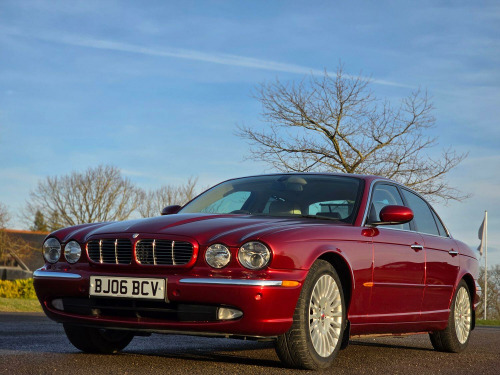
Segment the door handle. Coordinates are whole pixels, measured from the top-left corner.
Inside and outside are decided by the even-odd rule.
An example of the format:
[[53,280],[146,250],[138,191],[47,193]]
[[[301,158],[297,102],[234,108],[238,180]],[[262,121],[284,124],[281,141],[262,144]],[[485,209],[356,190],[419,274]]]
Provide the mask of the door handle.
[[453,250],[449,250],[448,252],[450,255],[454,256],[458,255],[458,251],[456,251],[452,249]]
[[413,244],[409,246],[414,250],[417,251],[423,250],[423,246],[418,244]]

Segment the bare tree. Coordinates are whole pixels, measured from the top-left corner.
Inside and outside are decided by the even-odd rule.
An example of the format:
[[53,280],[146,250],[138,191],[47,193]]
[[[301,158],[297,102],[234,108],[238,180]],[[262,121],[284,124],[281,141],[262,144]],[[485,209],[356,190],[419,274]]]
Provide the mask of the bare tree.
[[251,147],[250,159],[264,161],[279,171],[296,172],[319,171],[380,175],[396,180],[433,199],[460,200],[467,198],[443,179],[447,173],[461,162],[467,156],[450,149],[443,150],[440,157],[436,158],[429,155],[427,151],[436,144],[437,139],[426,135],[426,131],[436,125],[432,114],[433,106],[427,95],[419,90],[402,99],[396,107],[388,101],[377,99],[369,88],[370,80],[344,74],[342,64],[334,77],[325,72],[321,78],[313,75],[298,83],[285,84],[279,81],[260,85],[256,95],[263,108],[263,118],[268,127],[259,131],[247,126],[239,126],[236,134],[250,143]]
[[151,190],[146,193],[146,197],[138,208],[139,213],[143,217],[151,217],[160,215],[163,208],[169,205],[175,205],[173,204],[183,205],[188,202],[196,196],[198,178],[190,177],[185,183],[177,186],[173,185],[165,185],[155,190]]
[[48,177],[40,181],[37,186],[30,194],[25,217],[30,223],[38,210],[48,220],[50,229],[54,230],[56,226],[62,227],[86,223],[120,220],[126,220],[133,211],[137,209],[144,196],[144,192],[135,186],[126,178],[122,177],[120,169],[110,166],[99,166],[95,168],[89,168],[84,173],[74,172],[68,175]]
[[10,219],[10,215],[6,206],[0,202],[0,230],[5,228]]

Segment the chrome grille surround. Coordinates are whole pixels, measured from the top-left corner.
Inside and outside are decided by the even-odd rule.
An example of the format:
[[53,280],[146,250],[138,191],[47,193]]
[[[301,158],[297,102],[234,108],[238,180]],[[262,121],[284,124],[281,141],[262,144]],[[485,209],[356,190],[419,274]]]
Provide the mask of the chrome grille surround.
[[180,266],[188,264],[191,260],[193,256],[194,248],[190,242],[159,239],[141,239],[136,244],[136,256],[137,262],[143,265],[155,265]]
[[121,264],[126,265],[131,263],[132,259],[132,244],[130,240],[121,238],[117,239],[110,238],[106,239],[91,240],[87,242],[87,251],[89,259],[95,263],[108,264]]

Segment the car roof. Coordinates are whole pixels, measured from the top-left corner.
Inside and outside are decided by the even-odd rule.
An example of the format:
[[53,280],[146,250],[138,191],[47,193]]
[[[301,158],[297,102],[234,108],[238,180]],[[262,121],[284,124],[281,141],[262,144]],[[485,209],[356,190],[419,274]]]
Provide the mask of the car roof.
[[365,180],[365,181],[370,182],[374,180],[381,180],[379,179],[385,180],[399,184],[399,182],[389,179],[385,177],[375,175],[371,175],[355,174],[348,173],[318,172],[275,172],[277,173],[272,173],[251,175],[232,178],[225,181],[228,181],[243,178],[253,177],[268,176],[296,175],[324,175],[331,176],[348,177],[352,177]]

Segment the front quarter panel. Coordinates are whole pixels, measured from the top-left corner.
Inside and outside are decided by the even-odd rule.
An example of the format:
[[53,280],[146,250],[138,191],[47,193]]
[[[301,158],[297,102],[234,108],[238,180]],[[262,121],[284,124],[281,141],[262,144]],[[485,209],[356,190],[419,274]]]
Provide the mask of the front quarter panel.
[[351,226],[343,226],[328,223],[324,224],[312,225],[306,229],[298,230],[290,229],[262,237],[261,240],[269,245],[273,251],[273,259],[270,266],[274,269],[298,269],[309,270],[313,263],[319,258],[331,260],[333,255],[339,261],[343,261],[349,274],[350,292],[350,304],[348,312],[350,320],[355,323],[357,318],[368,313],[368,305],[371,289],[368,285],[372,282],[372,273],[373,255],[372,238],[368,236],[363,236],[363,228]]

